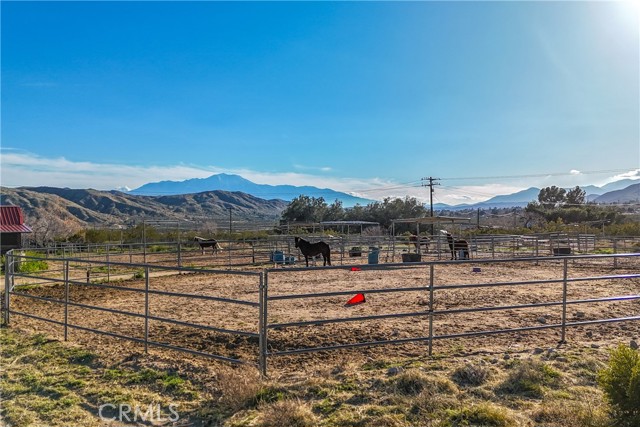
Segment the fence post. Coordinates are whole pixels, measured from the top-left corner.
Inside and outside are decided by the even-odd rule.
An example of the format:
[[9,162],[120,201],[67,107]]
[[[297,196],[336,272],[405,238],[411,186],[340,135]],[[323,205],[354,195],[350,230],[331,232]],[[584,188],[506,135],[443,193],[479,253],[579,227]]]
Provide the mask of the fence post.
[[430,273],[429,296],[429,344],[428,353],[430,357],[432,354],[433,329],[433,316],[434,294],[434,265],[430,263]]
[[491,236],[491,244],[492,258],[495,258],[495,245],[494,236]]
[[567,300],[567,288],[568,266],[568,260],[565,258],[563,262],[563,297],[562,314],[562,318],[561,343],[566,342],[566,322]]
[[9,326],[9,322],[10,314],[9,316],[10,302],[11,280],[13,273],[13,258],[12,251],[6,252],[5,261],[5,282],[4,286],[5,296],[5,301],[4,324],[7,328]]
[[178,258],[177,263],[178,267],[182,267],[181,262],[181,244],[182,243],[178,242]]
[[149,266],[145,266],[145,320],[144,329],[145,327],[144,336],[144,341],[145,353],[148,353],[148,346],[149,324]]
[[64,300],[64,341],[68,341],[68,314],[69,292],[69,261],[64,261],[64,278],[65,288],[64,293],[65,291]]
[[259,349],[260,353],[259,358],[259,366],[262,376],[267,377],[267,307],[268,285],[268,271],[264,269],[260,276],[259,307]]
[[614,269],[617,268],[617,255],[616,257],[617,251],[617,240],[614,236],[613,241],[613,262],[614,260],[613,265]]
[[110,283],[110,244],[107,244],[106,247],[106,252],[107,272],[107,283]]

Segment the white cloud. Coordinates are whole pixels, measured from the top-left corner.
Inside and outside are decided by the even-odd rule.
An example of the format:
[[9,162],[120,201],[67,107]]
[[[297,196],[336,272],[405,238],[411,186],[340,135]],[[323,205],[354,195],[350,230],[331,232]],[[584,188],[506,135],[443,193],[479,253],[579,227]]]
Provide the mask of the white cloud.
[[608,182],[613,182],[625,179],[640,179],[640,169],[635,169],[615,176],[611,178]]
[[151,181],[164,180],[182,180],[190,178],[205,177],[214,173],[197,167],[182,165],[178,165],[166,167],[160,166],[135,166],[86,162],[74,162],[63,157],[53,158],[46,158],[18,150],[2,149],[2,155],[0,177],[3,186],[11,187],[26,186],[45,186],[79,188],[92,188],[100,190],[109,190],[126,186],[132,188],[137,187]]
[[292,165],[296,169],[301,170],[314,171],[329,172],[333,169],[331,167],[327,166],[318,167],[314,166],[308,166],[297,164]]
[[581,172],[577,170],[573,169],[570,172],[571,175],[581,175]]

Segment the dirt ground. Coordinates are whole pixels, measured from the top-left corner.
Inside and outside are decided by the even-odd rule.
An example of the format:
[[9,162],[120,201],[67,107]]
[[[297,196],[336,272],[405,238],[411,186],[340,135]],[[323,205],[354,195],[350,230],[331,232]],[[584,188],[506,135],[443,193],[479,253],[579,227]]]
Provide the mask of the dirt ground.
[[[279,268],[268,273],[268,337],[269,369],[303,371],[319,364],[336,363],[342,358],[365,360],[423,357],[428,351],[430,293],[428,288],[431,280],[429,266],[408,264],[386,269],[385,265],[371,266],[362,264],[359,269],[309,269]],[[562,323],[562,304],[515,309],[515,305],[563,302],[563,258],[541,262],[485,263],[461,263],[435,266],[433,278],[433,354],[495,353],[514,352],[558,346],[562,331],[557,328],[468,337],[450,337],[460,334],[528,327],[546,327]],[[149,294],[149,340],[156,342],[255,363],[259,357],[259,275],[237,275],[222,271],[150,277],[149,291],[182,293],[219,299]],[[640,300],[586,302],[590,299],[640,295],[640,278],[613,279],[606,276],[640,273],[640,258],[620,259],[615,269],[611,258],[600,261],[568,260],[567,322],[578,322],[640,316]],[[69,301],[133,313],[137,317],[69,305],[68,323],[143,340],[145,333],[145,293],[134,291],[146,288],[144,278],[112,282],[109,288],[76,283],[70,286]],[[640,320],[567,327],[566,340],[576,345],[605,346],[640,338]],[[141,344],[69,328],[69,339],[96,351],[120,357],[143,349]],[[13,295],[10,309],[64,322],[64,305]],[[11,326],[22,330],[42,332],[61,339],[64,327],[15,314],[11,316]],[[410,342],[290,355],[277,355],[273,353],[347,344],[368,343],[388,340],[405,340]],[[64,301],[64,284],[17,287],[16,292]],[[325,321],[398,314],[403,316],[334,323],[322,323],[299,326],[283,325],[294,322]],[[164,322],[153,318],[164,318],[249,334],[240,335]],[[498,307],[502,309],[481,312],[441,313],[445,311],[479,308]],[[190,356],[150,345],[149,350],[181,358]],[[357,293],[364,293],[366,301],[353,307],[345,303]],[[501,285],[506,282],[530,282],[554,279],[557,283]],[[345,292],[339,295],[317,295],[332,292]],[[493,284],[490,288],[472,285]],[[575,280],[593,277],[597,280]]]

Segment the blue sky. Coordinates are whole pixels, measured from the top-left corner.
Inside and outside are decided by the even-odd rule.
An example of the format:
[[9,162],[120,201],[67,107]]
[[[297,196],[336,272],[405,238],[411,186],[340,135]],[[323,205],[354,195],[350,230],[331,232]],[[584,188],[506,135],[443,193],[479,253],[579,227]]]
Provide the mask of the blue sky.
[[229,2],[1,2],[2,19],[2,186],[46,185],[95,189],[134,188],[148,182],[205,177],[219,172],[238,173],[258,183],[313,185],[361,194],[369,198],[410,195],[427,199],[428,189],[420,187],[421,177],[434,176],[442,179],[436,193],[437,202],[458,203],[481,200],[533,186],[602,184],[625,175],[640,178],[639,2]]

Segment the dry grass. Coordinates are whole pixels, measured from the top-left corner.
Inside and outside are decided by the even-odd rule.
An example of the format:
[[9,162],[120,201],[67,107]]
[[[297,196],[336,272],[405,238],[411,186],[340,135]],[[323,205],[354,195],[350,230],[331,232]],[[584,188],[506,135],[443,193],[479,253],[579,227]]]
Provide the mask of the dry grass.
[[565,349],[560,360],[550,360],[539,355],[519,354],[500,360],[490,355],[479,355],[462,359],[454,357],[374,360],[363,363],[356,358],[347,358],[337,365],[327,363],[310,372],[283,372],[269,379],[261,379],[254,368],[244,366],[236,367],[210,362],[197,364],[198,359],[164,357],[157,353],[129,356],[114,362],[114,356],[91,353],[71,344],[50,340],[40,334],[32,336],[2,329],[2,366],[3,419],[13,425],[100,425],[97,408],[101,402],[132,404],[160,403],[164,407],[178,402],[181,420],[194,426],[221,425],[229,427],[251,426],[319,426],[444,427],[465,426],[528,427],[605,427],[611,424],[603,394],[590,380],[604,364],[607,349]]
[[262,383],[256,370],[248,369],[223,369],[219,375],[218,382],[220,389],[220,396],[219,401],[222,406],[228,408],[229,411],[234,413],[243,409],[250,407],[255,404],[256,397],[261,389]]
[[318,421],[316,417],[308,406],[299,400],[284,400],[264,405],[261,409],[261,414],[257,425],[263,427],[272,427],[276,426],[285,427],[312,427],[317,425]]
[[452,378],[454,382],[460,386],[479,386],[487,382],[491,375],[491,371],[487,366],[468,363],[453,372]]
[[531,417],[538,425],[548,427],[605,427],[610,425],[610,421],[607,411],[607,406],[603,403],[601,394],[596,393],[592,390],[587,389],[579,392],[575,395],[573,399],[553,400],[544,400],[538,408],[532,413]]

